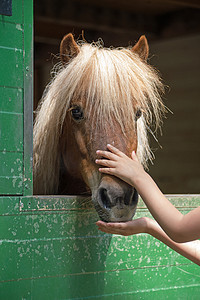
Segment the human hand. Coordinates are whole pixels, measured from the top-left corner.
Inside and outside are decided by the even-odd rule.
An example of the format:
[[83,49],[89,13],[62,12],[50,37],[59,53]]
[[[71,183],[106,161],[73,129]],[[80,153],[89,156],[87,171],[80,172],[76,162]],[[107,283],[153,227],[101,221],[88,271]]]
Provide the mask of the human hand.
[[106,233],[117,234],[124,235],[122,236],[127,236],[140,233],[148,233],[149,224],[150,219],[146,217],[144,217],[130,221],[122,223],[106,223],[102,221],[100,221],[96,222],[96,226],[97,224],[99,230]]
[[137,178],[140,178],[142,174],[146,173],[145,172],[136,155],[134,151],[133,150],[132,154],[131,158],[130,158],[122,152],[113,146],[109,144],[108,143],[107,148],[111,151],[107,151],[97,150],[97,155],[103,157],[103,159],[96,159],[96,163],[105,167],[101,168],[99,168],[99,171],[103,173],[116,176],[131,185],[135,187],[136,187],[136,182]]

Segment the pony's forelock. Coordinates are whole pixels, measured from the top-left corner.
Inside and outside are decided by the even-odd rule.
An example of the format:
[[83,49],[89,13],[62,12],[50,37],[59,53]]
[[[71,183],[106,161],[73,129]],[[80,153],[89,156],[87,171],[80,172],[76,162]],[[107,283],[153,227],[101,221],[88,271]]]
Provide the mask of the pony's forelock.
[[135,123],[135,114],[137,109],[142,109],[143,115],[137,122],[138,144],[137,155],[146,167],[148,159],[152,160],[152,154],[149,145],[147,135],[147,127],[154,123],[156,129],[160,128],[164,106],[159,95],[163,92],[163,86],[157,72],[129,49],[124,48],[116,49],[107,49],[97,45],[90,45],[86,43],[80,47],[80,53],[66,66],[58,65],[56,73],[54,67],[54,78],[47,88],[42,99],[36,118],[34,126],[34,182],[37,193],[55,193],[58,187],[59,169],[59,139],[63,123],[71,104],[74,99],[84,99],[87,116],[93,126],[97,124],[102,129],[104,128],[105,120],[110,120],[110,127],[113,119],[119,124],[124,135],[131,130],[136,130]]

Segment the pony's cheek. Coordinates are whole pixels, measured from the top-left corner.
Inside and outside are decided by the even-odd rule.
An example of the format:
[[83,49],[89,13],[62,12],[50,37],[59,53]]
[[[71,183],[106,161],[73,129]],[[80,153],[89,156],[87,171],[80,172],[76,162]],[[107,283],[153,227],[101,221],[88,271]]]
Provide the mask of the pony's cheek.
[[97,168],[95,164],[92,163],[86,159],[83,159],[81,162],[81,171],[82,177],[84,181],[87,185],[92,191],[98,187],[100,183],[101,179],[101,175]]
[[83,133],[79,130],[77,130],[77,132],[75,134],[76,143],[79,150],[83,156],[89,155],[88,154],[88,153],[86,145],[86,141],[85,141]]

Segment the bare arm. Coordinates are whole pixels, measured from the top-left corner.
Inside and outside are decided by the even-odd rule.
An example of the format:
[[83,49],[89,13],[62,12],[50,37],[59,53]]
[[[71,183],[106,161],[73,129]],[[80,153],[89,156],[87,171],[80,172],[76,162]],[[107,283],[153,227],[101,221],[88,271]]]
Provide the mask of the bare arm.
[[192,261],[198,265],[200,265],[200,241],[198,240],[188,242],[184,243],[177,243],[175,242],[171,239],[169,237],[162,229],[154,220],[151,220],[152,226],[151,224],[150,230],[150,234],[161,241],[169,247],[171,248],[180,254]]
[[137,179],[136,188],[153,216],[162,228],[172,240],[182,243],[183,242],[193,241],[194,240],[200,238],[200,207],[197,208],[185,215],[178,211],[162,193],[157,186],[151,177],[145,172],[144,178]]
[[181,243],[191,241],[200,238],[200,207],[197,208],[185,215],[182,215],[168,200],[163,194],[152,179],[144,170],[133,152],[132,159],[128,157],[123,153],[111,145],[107,145],[110,152],[106,151],[97,151],[97,154],[107,158],[98,160],[95,162],[103,166],[99,170],[104,173],[117,176],[136,188],[153,216],[168,236],[176,242]]
[[198,265],[200,265],[200,241],[198,240],[190,242],[184,243],[177,243],[170,239],[166,233],[162,229],[157,222],[149,218],[144,217],[139,219],[134,220],[124,223],[105,223],[101,221],[97,221],[97,225],[101,231],[108,233],[116,234],[120,234],[126,236],[143,232],[148,233],[168,246],[180,254],[192,261]]

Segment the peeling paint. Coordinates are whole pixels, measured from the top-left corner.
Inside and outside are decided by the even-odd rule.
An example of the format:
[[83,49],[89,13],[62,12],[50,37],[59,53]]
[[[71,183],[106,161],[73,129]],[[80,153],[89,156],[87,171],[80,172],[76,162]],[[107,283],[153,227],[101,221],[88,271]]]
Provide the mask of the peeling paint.
[[22,24],[16,24],[16,29],[20,31],[23,31],[23,29],[21,25]]

